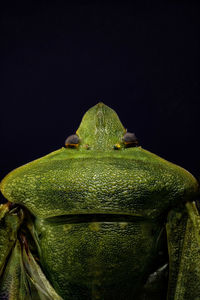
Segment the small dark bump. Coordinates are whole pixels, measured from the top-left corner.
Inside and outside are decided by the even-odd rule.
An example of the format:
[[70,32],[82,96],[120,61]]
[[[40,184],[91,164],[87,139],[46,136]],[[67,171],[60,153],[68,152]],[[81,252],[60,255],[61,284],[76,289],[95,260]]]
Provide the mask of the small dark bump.
[[123,142],[124,142],[126,146],[130,146],[131,147],[136,146],[138,145],[138,141],[135,134],[134,133],[126,132],[124,136],[123,137]]
[[74,135],[70,135],[65,141],[65,146],[68,147],[75,147],[79,144],[80,140],[78,136],[75,134]]

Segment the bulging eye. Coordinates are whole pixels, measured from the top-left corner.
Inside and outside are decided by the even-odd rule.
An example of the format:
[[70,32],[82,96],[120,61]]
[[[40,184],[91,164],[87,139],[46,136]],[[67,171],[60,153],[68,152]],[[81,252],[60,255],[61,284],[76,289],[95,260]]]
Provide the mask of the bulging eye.
[[77,147],[79,144],[80,140],[78,136],[79,135],[74,134],[72,135],[70,135],[65,141],[65,147],[74,148],[72,147]]
[[122,139],[126,147],[134,147],[138,145],[138,141],[135,134],[134,133],[126,132]]

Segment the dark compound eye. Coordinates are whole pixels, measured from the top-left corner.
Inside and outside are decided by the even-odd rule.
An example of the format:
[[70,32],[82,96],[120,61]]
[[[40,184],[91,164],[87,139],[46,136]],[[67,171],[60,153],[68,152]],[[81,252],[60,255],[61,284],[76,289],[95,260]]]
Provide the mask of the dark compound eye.
[[123,141],[127,148],[128,147],[134,147],[138,145],[138,141],[135,134],[134,133],[126,132],[123,138]]
[[79,137],[75,134],[74,135],[70,135],[65,141],[65,147],[69,147],[74,148],[72,147],[77,147],[80,141]]

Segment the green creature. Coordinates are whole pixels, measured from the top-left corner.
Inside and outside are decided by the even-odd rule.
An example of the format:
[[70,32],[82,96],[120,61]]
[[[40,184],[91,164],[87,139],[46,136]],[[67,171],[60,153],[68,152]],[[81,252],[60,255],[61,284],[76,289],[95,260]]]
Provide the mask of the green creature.
[[114,300],[118,299],[129,300],[159,300],[163,299],[174,300],[200,300],[200,217],[196,204],[199,194],[198,182],[189,172],[141,148],[134,134],[126,132],[115,112],[103,103],[99,103],[86,112],[76,134],[68,137],[63,148],[16,169],[7,175],[1,182],[1,191],[9,203],[0,206],[0,299],[19,300],[50,300],[68,299],[73,300]]

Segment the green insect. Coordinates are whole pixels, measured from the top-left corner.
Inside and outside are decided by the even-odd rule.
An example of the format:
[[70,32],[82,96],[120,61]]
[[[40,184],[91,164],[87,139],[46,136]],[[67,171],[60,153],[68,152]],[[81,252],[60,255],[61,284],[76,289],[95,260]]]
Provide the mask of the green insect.
[[19,300],[40,299],[65,300],[114,300],[118,299],[129,300],[159,300],[163,299],[174,300],[200,300],[200,216],[196,205],[199,194],[198,182],[189,172],[143,149],[138,144],[136,136],[132,133],[126,132],[115,112],[103,103],[99,103],[87,111],[76,133],[68,137],[63,148],[16,169],[7,175],[1,182],[1,191],[8,202],[0,207],[0,299]]

